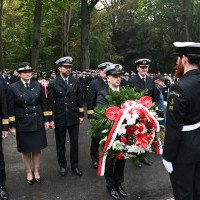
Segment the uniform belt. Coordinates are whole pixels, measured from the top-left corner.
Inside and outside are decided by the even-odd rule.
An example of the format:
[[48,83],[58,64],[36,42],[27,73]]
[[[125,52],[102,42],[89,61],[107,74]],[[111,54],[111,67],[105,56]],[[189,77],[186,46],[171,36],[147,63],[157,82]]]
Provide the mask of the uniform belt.
[[192,125],[187,125],[183,126],[182,132],[183,131],[189,131],[197,129],[200,127],[200,122],[197,123]]

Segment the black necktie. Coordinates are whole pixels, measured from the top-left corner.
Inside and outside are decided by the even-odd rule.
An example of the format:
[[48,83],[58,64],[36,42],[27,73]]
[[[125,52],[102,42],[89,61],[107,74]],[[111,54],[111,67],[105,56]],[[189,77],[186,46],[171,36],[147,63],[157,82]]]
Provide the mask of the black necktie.
[[142,78],[145,84],[146,80],[145,78],[144,78]]
[[27,83],[25,83],[25,86],[28,90],[29,88],[29,84]]

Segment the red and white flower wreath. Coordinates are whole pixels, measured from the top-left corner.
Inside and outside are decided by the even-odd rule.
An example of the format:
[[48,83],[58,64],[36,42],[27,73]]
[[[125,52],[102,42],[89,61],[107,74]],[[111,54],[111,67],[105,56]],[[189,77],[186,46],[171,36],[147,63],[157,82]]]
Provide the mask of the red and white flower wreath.
[[[160,127],[158,122],[155,117],[156,113],[149,110],[152,106],[152,99],[146,95],[139,100],[133,101],[128,100],[121,105],[121,109],[118,107],[111,107],[107,109],[105,113],[107,118],[111,120],[115,121],[113,126],[110,131],[108,136],[102,140],[106,141],[101,155],[99,160],[98,175],[103,176],[105,171],[105,165],[108,152],[107,151],[112,148],[112,149],[121,152],[116,154],[116,158],[119,160],[134,158],[138,155],[143,154],[146,152],[150,152],[152,144],[156,147],[157,154],[162,154],[162,151],[160,143],[155,137],[155,133],[160,131]],[[108,130],[104,130],[105,133]]]

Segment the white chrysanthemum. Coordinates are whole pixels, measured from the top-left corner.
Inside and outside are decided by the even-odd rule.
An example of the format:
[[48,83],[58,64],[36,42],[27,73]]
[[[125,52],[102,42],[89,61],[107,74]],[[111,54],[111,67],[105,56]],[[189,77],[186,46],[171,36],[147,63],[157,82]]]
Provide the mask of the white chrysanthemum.
[[131,118],[131,114],[127,114],[126,116],[126,120],[129,120]]
[[119,137],[120,136],[124,134],[126,134],[126,128],[124,128],[128,125],[126,124],[122,124],[118,132]]
[[107,129],[106,129],[102,131],[102,133],[106,133],[110,131]]
[[137,153],[139,156],[141,153],[145,153],[145,149],[143,147],[135,145],[134,143],[133,145],[125,147],[129,150],[126,151],[129,153]]
[[135,124],[136,120],[135,118],[129,118],[131,119],[127,120],[127,125],[131,125]]
[[135,158],[136,156],[132,154],[125,152],[127,153],[122,154],[124,155],[124,159]]
[[117,150],[121,151],[125,148],[125,144],[123,143],[118,140],[116,140],[113,144],[112,148],[113,150]]
[[132,114],[132,118],[136,119],[135,120],[139,118],[139,114],[138,116],[137,112],[133,112]]

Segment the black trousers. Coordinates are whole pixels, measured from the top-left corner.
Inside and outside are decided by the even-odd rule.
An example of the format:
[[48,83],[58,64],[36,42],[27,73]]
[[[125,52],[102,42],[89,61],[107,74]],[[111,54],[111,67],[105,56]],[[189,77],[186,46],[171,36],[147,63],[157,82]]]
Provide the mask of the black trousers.
[[93,137],[92,135],[91,139],[90,154],[93,164],[95,162],[97,162],[99,161],[99,147],[100,137]]
[[173,171],[170,175],[171,182],[172,184],[173,192],[175,200],[200,200],[200,162],[198,162],[194,164],[177,164],[173,163]]
[[55,129],[56,141],[57,157],[58,161],[60,167],[66,168],[67,166],[67,161],[65,155],[65,151],[66,135],[66,131],[68,130],[70,141],[70,156],[71,168],[77,168],[78,166],[78,140],[79,128],[79,124],[71,126],[68,127],[55,125]]
[[104,174],[107,183],[107,187],[110,188],[117,186],[119,186],[124,180],[124,172],[125,162],[124,160],[120,161],[121,160],[114,161],[116,160],[107,158],[105,168],[105,176]]
[[2,141],[2,134],[0,134],[0,187],[5,185],[6,178],[5,167],[4,158],[3,154]]

